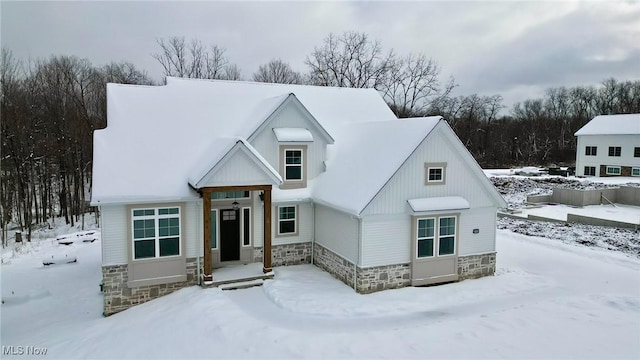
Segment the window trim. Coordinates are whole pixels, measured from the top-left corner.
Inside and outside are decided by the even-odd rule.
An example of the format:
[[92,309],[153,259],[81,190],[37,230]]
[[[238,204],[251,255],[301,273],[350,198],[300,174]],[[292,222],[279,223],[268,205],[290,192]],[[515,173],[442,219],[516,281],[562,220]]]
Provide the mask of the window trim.
[[[415,252],[413,256],[415,260],[428,260],[453,257],[458,256],[459,228],[459,214],[439,214],[437,215],[413,216],[414,226],[414,231],[413,235],[415,242],[414,250]],[[434,230],[433,255],[431,256],[419,257],[418,248],[418,242],[420,238],[418,236],[419,220],[434,219]],[[451,254],[440,254],[440,220],[445,218],[453,218],[455,222],[454,225],[454,232],[453,237],[454,243],[453,247],[455,251]],[[444,236],[445,237],[449,237],[449,235]]]
[[[640,167],[632,167],[631,170],[631,176],[640,176]],[[639,173],[636,175],[634,175],[634,171],[636,171]]]
[[[130,257],[131,261],[136,262],[154,260],[162,260],[183,257],[183,229],[182,206],[178,205],[173,205],[159,206],[155,205],[151,206],[132,207],[129,209],[130,221],[130,235],[129,237],[131,241],[130,247],[131,253]],[[136,258],[135,249],[135,245],[137,241],[152,240],[148,237],[139,239],[135,239],[135,233],[134,222],[137,220],[150,220],[154,220],[154,256],[152,257]],[[160,240],[167,238],[173,238],[177,236],[165,236],[161,237],[159,233],[159,219],[169,219],[171,218],[178,218],[178,254],[163,256],[160,255]],[[179,210],[177,214],[159,214],[159,209],[175,209]],[[154,215],[134,215],[134,212],[140,210],[154,210]]]
[[[292,144],[283,144],[279,146],[279,169],[283,182],[280,186],[281,189],[307,188],[308,169],[308,145]],[[286,179],[286,168],[288,167],[286,163],[286,151],[301,151],[301,179]]]
[[[425,178],[424,183],[426,185],[445,185],[447,176],[446,174],[447,170],[447,164],[448,163],[444,162],[424,163],[425,170],[424,174]],[[430,180],[429,177],[431,169],[437,169],[441,169],[442,176],[440,180]]]
[[[276,207],[276,236],[281,237],[293,236],[297,236],[298,232],[299,212],[298,205],[281,205]],[[280,209],[286,207],[290,207],[294,208],[294,219],[287,219],[284,220],[280,219]],[[281,221],[291,221],[293,220],[294,224],[294,232],[288,233],[280,233],[280,225]]]
[[[621,167],[619,166],[611,166],[607,165],[605,166],[606,170],[606,175],[614,175],[618,176],[621,175]],[[617,169],[618,171],[617,173],[613,172],[610,172],[610,169]]]
[[597,146],[586,146],[585,149],[585,156],[597,156]]
[[609,146],[609,150],[608,155],[610,157],[620,157],[621,155],[621,146]]
[[[303,170],[305,163],[302,149],[291,149],[285,148],[283,151],[284,161],[284,165],[283,180],[291,182],[291,181],[296,182],[304,181],[304,175]],[[287,152],[300,152],[300,164],[287,164]],[[300,178],[291,179],[287,178],[287,168],[296,168],[300,167]]]
[[[416,219],[415,224],[416,244],[415,248],[416,252],[416,259],[428,259],[437,257],[436,247],[436,243],[437,217],[421,217]],[[434,226],[434,232],[432,237],[425,237],[421,238],[419,235],[419,231],[420,227],[419,224],[421,220],[433,220]],[[433,241],[432,246],[432,256],[425,256],[419,257],[419,244],[420,240],[427,240],[430,239]]]

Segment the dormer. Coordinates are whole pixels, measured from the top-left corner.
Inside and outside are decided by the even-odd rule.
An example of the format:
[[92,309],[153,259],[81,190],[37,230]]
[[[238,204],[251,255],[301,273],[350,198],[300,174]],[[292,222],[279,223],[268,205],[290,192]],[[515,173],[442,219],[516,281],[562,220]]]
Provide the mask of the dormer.
[[333,144],[334,140],[316,119],[298,99],[292,92],[272,111],[254,133],[247,139],[279,173],[283,180],[280,189],[288,189],[305,188],[308,182],[323,172],[327,145]]

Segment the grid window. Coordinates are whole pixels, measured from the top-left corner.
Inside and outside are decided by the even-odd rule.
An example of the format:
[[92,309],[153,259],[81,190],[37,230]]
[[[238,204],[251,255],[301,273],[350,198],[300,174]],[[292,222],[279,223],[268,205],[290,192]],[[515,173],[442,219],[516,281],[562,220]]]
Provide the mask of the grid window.
[[597,156],[597,147],[595,146],[586,146],[585,151],[585,155],[588,156]]
[[606,169],[606,174],[609,175],[620,175],[621,173],[621,168],[618,166],[607,166]]
[[456,250],[456,223],[457,219],[454,215],[436,218],[425,218],[417,219],[416,228],[417,241],[416,242],[416,258],[428,258],[436,256],[441,256],[454,255]]
[[417,232],[418,236],[417,241],[417,258],[434,257],[435,230],[435,219],[418,219],[417,226]]
[[592,166],[585,166],[584,169],[584,175],[587,176],[596,176],[596,168]]
[[455,230],[456,226],[455,222],[456,218],[454,217],[439,218],[439,248],[438,255],[451,255],[455,253]]
[[132,210],[133,255],[134,259],[139,259],[163,257],[180,255],[180,211],[178,207],[169,207],[171,208],[137,209]]
[[609,156],[614,157],[620,157],[621,155],[621,147],[615,147],[611,146],[613,147],[609,147]]
[[285,169],[285,180],[302,180],[302,168],[303,164],[302,155],[302,150],[285,150],[285,161],[284,165]]
[[296,231],[296,206],[280,206],[278,212],[278,234],[294,234]]
[[443,180],[443,168],[441,167],[436,167],[434,168],[428,168],[428,182],[442,182]]

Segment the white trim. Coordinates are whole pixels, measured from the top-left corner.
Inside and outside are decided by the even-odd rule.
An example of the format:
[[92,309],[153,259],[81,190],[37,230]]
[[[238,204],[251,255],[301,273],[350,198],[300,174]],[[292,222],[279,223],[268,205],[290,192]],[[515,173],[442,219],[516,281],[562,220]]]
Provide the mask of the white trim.
[[[241,236],[241,247],[246,247],[244,248],[251,247],[252,245],[252,236],[253,230],[252,221],[253,223],[252,214],[252,208],[250,207],[241,207],[241,232],[240,230]],[[249,243],[247,244],[244,243],[245,233],[245,221],[248,221],[249,225]],[[249,210],[249,220],[245,219],[245,210]]]
[[[277,216],[277,228],[276,232],[278,236],[293,236],[298,234],[298,206],[296,205],[282,205],[276,207],[277,211],[276,218]],[[280,230],[280,222],[282,221],[280,218],[280,208],[284,208],[282,207],[293,207],[294,209],[294,218],[292,219],[286,219],[283,221],[294,221],[294,231],[292,232],[281,233]]]
[[[181,206],[175,206],[146,207],[136,208],[131,208],[131,253],[132,261],[142,261],[152,259],[164,259],[180,257],[182,256],[182,238],[183,234],[182,223],[182,215]],[[160,254],[160,240],[168,238],[174,238],[177,236],[160,236],[159,231],[159,219],[172,219],[177,217],[178,221],[178,254],[174,255],[162,256]],[[134,223],[141,220],[154,220],[154,238],[146,237],[138,239],[135,238],[135,230]],[[136,258],[135,247],[136,241],[147,241],[150,240],[154,240],[154,257]],[[159,214],[159,209],[178,209],[178,214]],[[134,211],[144,211],[147,210],[154,210],[154,215],[134,215]]]
[[[631,176],[636,176],[640,176],[640,167],[632,167],[631,172]],[[634,174],[634,171],[636,171],[639,173],[636,175]]]
[[[304,153],[305,153],[303,149],[287,148],[283,148],[283,164],[284,168],[283,175],[283,180],[286,182],[304,182]],[[295,151],[300,152],[300,164],[293,164],[287,165],[287,157],[286,155],[287,151]],[[291,179],[287,178],[287,166],[292,167],[300,167],[300,179]]]
[[[427,182],[430,183],[443,183],[444,181],[445,176],[444,175],[445,168],[443,167],[428,167],[427,170]],[[432,180],[430,179],[431,175],[430,173],[432,169],[435,170],[439,169],[441,170],[440,174],[440,178],[436,180]]]
[[[416,219],[416,224],[415,222],[416,230],[416,259],[436,258],[436,243],[437,217],[426,217],[424,218],[420,218]],[[422,239],[419,235],[419,222],[422,220],[433,220],[433,236],[429,237],[424,237]],[[419,256],[419,240],[428,240],[430,239],[432,240],[432,256]]]
[[[619,166],[611,166],[607,165],[606,168],[606,174],[609,175],[621,175],[621,167]],[[611,169],[617,169],[618,171],[617,173],[608,171]]]
[[[459,216],[457,215],[446,215],[444,216],[433,216],[417,217],[415,220],[415,260],[420,260],[441,258],[445,258],[454,256],[458,256],[457,252],[458,234],[457,235]],[[440,219],[453,218],[455,222],[454,225],[454,234],[442,236],[446,238],[453,236],[454,243],[453,246],[453,253],[449,254],[440,254]],[[431,237],[419,238],[419,224],[420,220],[428,220],[433,218],[434,222],[434,234],[432,238]],[[429,256],[419,257],[418,244],[420,239],[433,239],[433,255]]]

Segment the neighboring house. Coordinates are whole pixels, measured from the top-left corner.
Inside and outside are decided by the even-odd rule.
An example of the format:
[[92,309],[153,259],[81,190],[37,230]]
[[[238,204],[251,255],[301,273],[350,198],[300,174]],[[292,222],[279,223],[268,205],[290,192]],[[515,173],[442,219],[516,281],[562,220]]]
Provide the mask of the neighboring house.
[[625,114],[621,115],[603,115],[597,116],[576,132],[577,140],[576,169],[576,176],[595,176],[599,177],[618,176],[640,176],[640,114]]
[[111,84],[107,86],[108,127],[95,132],[92,204],[101,208],[104,314],[108,315],[186,286],[211,283],[216,277],[216,269],[225,265],[261,262],[266,273],[272,266],[313,263],[362,293],[407,286],[440,283],[494,274],[496,257],[496,209],[507,205],[444,119],[437,117],[397,119],[376,90],[167,78],[167,85],[154,87]]

